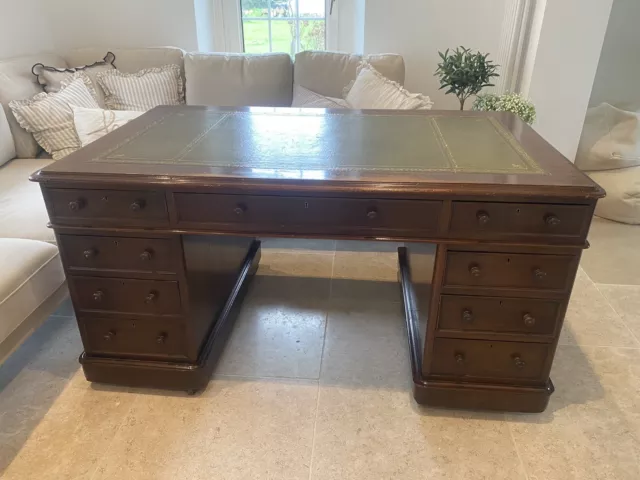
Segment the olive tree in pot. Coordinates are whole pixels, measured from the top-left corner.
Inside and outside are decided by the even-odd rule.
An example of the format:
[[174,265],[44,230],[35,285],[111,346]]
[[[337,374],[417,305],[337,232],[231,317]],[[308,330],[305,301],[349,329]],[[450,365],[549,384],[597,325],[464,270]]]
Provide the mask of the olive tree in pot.
[[490,79],[500,76],[496,71],[499,66],[488,60],[489,54],[474,52],[462,46],[451,52],[448,48],[444,53],[438,52],[442,60],[434,74],[440,78],[440,89],[447,88],[446,94],[454,93],[460,101],[460,110],[464,109],[465,102],[470,96],[478,94],[483,88],[493,86]]

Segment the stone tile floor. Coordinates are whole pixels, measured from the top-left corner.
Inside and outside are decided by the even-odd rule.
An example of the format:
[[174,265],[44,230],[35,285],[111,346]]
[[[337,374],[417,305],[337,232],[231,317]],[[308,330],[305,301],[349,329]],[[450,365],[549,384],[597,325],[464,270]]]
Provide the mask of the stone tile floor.
[[0,369],[0,476],[5,479],[217,479],[518,479],[539,480],[640,479],[640,228],[595,219],[590,236],[592,248],[584,254],[552,374],[557,389],[546,412],[536,415],[454,411],[421,408],[411,398],[406,336],[396,279],[394,245],[378,244],[374,253],[366,253],[372,245],[327,241],[266,241],[261,267],[210,386],[198,396],[92,385],[85,381],[76,359],[82,347],[69,304],[64,304]]

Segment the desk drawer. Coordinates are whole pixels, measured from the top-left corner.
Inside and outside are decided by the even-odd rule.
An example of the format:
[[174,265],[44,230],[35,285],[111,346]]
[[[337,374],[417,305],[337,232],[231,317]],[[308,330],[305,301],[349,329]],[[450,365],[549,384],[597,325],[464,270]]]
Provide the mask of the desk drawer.
[[550,352],[550,345],[538,343],[499,342],[489,341],[436,338],[434,343],[433,358],[431,370],[431,374],[462,377],[504,378],[530,380],[542,379],[547,358]]
[[450,231],[453,235],[471,238],[525,234],[551,236],[568,236],[579,237],[586,236],[592,207],[580,205],[532,204],[510,203],[488,203],[455,201],[452,206],[452,215],[450,227]]
[[564,255],[550,255],[528,254],[460,252],[452,251],[447,254],[447,261],[445,279],[445,286],[471,286],[540,289],[561,290],[567,289],[571,279],[572,266],[576,260],[574,256]]
[[96,220],[109,220],[123,222],[167,223],[168,215],[165,196],[162,192],[146,191],[63,189],[46,189],[46,196],[49,201],[50,214],[54,219],[73,220],[91,219]]
[[94,277],[79,277],[73,276],[70,280],[70,286],[74,304],[77,310],[89,312],[98,312],[98,311],[130,314],[173,315],[181,313],[181,306],[178,282],[172,281],[165,281],[118,279]]
[[423,233],[436,231],[441,208],[441,201],[360,199],[348,198],[259,196],[177,193],[175,199],[180,223],[194,224],[199,223],[213,223],[222,229],[250,231],[255,228],[265,231],[290,232],[345,233],[351,231],[367,230],[376,231],[399,231],[408,236],[419,236]]
[[78,321],[84,337],[84,346],[87,353],[97,355],[111,355],[137,357],[141,356],[154,357],[169,357],[186,358],[186,336],[184,326],[181,320],[173,319],[116,319],[94,318],[83,318]]
[[60,234],[59,238],[60,248],[69,270],[104,270],[128,272],[149,272],[176,273],[180,267],[181,252],[173,247],[173,242],[168,239],[153,239],[122,237],[107,237]]
[[523,298],[506,298],[456,295],[442,295],[441,300],[438,324],[438,330],[453,332],[459,331],[485,333],[516,333],[552,336],[555,332],[560,302]]

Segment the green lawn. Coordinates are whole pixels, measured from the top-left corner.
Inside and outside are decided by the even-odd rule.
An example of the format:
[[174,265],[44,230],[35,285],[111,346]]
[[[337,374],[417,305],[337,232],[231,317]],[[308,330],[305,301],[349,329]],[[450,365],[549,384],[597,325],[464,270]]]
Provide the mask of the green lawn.
[[[269,53],[269,29],[267,21],[253,20],[243,20],[243,28],[245,52],[250,53]],[[295,36],[295,31],[294,27],[290,26],[288,20],[272,20],[272,38],[273,42],[272,49],[273,52],[283,52],[294,54],[295,50],[292,32]],[[309,49],[324,49],[324,21],[310,21],[300,26],[302,40],[301,43],[302,50]]]

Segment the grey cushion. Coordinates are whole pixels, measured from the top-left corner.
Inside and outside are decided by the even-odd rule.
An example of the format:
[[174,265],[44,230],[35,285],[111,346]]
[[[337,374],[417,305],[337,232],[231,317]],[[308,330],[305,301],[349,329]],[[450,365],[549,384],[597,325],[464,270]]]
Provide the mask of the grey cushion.
[[63,58],[53,54],[39,54],[41,55],[26,56],[0,61],[0,102],[6,114],[15,144],[16,154],[18,158],[31,158],[36,157],[40,149],[32,134],[22,129],[10,110],[8,105],[10,101],[28,99],[43,91],[32,71],[33,64],[40,63],[59,68],[66,68],[67,65]]
[[315,51],[305,51],[296,54],[294,70],[294,82],[308,89],[325,96],[343,98],[343,91],[356,77],[356,70],[359,64],[363,59],[367,61],[379,72],[387,78],[404,86],[405,74],[405,67],[403,57],[397,54],[353,55],[342,53]]
[[16,156],[15,146],[9,125],[4,109],[0,108],[0,166],[1,166]]
[[[174,47],[146,47],[144,48],[132,48],[114,49],[108,48],[115,56],[114,66],[121,72],[130,73],[135,73],[141,70],[173,64],[178,65],[181,69],[184,81],[184,66],[183,57],[185,52],[181,49]],[[98,59],[103,58],[107,49],[103,48],[87,48],[74,50],[65,55],[65,59],[69,65],[82,65],[94,62]]]
[[293,69],[290,55],[277,53],[258,55],[187,53],[184,58],[186,81],[186,103],[190,105],[234,106],[291,106],[293,87]]

